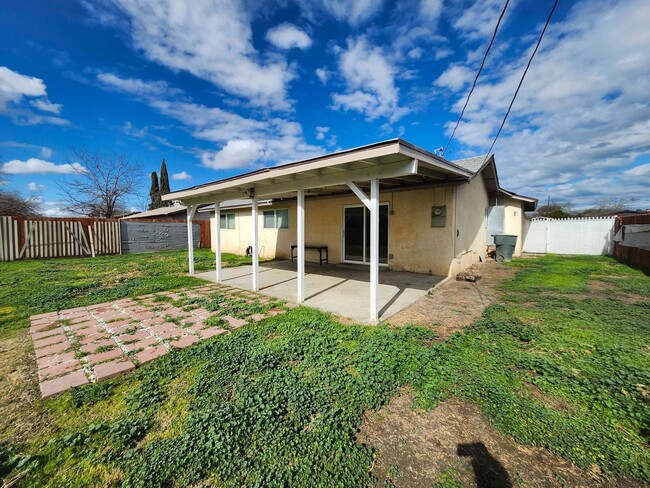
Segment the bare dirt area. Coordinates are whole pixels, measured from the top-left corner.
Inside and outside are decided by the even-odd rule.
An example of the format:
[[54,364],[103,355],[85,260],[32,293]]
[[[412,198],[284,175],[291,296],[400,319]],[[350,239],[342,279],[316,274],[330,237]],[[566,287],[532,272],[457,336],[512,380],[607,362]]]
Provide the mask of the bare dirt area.
[[473,266],[469,272],[481,275],[481,279],[476,282],[456,281],[452,279],[429,294],[421,298],[408,308],[399,312],[390,318],[388,322],[394,325],[402,325],[411,324],[431,327],[442,340],[471,324],[480,317],[486,307],[495,301],[497,297],[496,287],[503,281],[512,277],[515,272],[514,268],[498,263],[491,260]]
[[375,447],[380,451],[373,468],[373,473],[377,480],[376,486],[429,487],[438,483],[449,486],[508,487],[562,487],[643,486],[639,484],[622,482],[610,483],[601,479],[598,472],[585,471],[541,448],[523,446],[500,433],[485,420],[477,407],[454,398],[444,401],[434,411],[428,412],[414,408],[412,393],[404,390],[400,395],[393,398],[388,406],[367,415],[358,435],[359,442]]

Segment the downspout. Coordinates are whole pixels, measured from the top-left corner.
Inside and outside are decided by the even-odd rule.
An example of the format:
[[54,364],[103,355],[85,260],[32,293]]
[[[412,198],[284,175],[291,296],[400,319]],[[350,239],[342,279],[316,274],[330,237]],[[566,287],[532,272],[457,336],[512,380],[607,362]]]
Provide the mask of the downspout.
[[453,186],[453,205],[454,209],[453,214],[453,246],[452,244],[453,253],[452,260],[456,259],[457,252],[456,251],[458,233],[457,220],[457,194],[458,186]]

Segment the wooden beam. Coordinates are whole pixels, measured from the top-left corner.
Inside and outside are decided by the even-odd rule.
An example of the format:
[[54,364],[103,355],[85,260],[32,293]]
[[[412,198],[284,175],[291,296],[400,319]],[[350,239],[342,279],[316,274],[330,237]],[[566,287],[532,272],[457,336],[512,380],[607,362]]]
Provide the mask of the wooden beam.
[[353,182],[348,180],[347,185],[358,198],[359,198],[366,208],[371,209],[370,201],[366,194]]
[[259,197],[271,197],[276,194],[294,192],[300,189],[305,190],[345,184],[349,181],[367,181],[373,178],[390,178],[400,176],[417,174],[418,168],[418,164],[417,159],[395,163],[352,170],[345,172],[323,175],[318,178],[308,178],[303,180],[292,182],[279,183],[270,187],[260,188],[256,195]]

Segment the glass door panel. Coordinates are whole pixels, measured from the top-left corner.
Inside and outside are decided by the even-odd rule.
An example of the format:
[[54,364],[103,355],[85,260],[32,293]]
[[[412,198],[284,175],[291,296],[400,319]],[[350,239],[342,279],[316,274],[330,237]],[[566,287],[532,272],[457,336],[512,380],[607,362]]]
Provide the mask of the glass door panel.
[[349,207],[344,209],[345,214],[344,225],[344,245],[345,249],[344,260],[351,261],[363,262],[364,258],[364,207]]

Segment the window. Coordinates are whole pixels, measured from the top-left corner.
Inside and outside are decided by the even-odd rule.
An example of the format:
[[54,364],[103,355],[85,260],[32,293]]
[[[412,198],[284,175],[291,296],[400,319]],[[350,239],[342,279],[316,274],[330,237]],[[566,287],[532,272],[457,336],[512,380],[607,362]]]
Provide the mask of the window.
[[289,227],[288,218],[288,209],[281,209],[279,210],[269,210],[263,212],[264,228],[270,228],[285,229]]
[[220,216],[220,228],[223,229],[235,229],[235,213],[222,213]]

